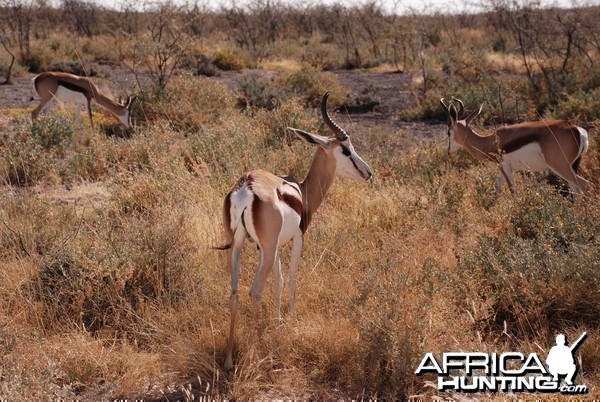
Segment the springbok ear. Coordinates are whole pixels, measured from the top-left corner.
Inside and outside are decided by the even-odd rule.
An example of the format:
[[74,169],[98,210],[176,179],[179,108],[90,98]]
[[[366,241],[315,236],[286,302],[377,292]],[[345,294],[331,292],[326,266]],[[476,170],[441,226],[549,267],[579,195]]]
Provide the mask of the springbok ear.
[[289,127],[288,129],[300,138],[309,143],[318,145],[326,149],[330,148],[331,144],[329,140],[322,136],[306,132],[305,131]]
[[474,119],[479,116],[480,113],[482,112],[483,104],[481,104],[478,110],[476,110],[469,115],[465,120],[466,121],[466,125],[469,126]]

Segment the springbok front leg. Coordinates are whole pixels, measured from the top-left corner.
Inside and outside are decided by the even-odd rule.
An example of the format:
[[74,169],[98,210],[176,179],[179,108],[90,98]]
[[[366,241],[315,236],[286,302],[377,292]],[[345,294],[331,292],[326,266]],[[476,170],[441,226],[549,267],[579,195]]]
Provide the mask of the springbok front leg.
[[512,168],[507,164],[505,163],[500,166],[500,170],[501,174],[496,184],[497,190],[500,191],[503,183],[506,182],[512,195],[514,192],[515,180],[512,172]]
[[289,304],[290,316],[292,320],[296,320],[295,307],[295,302],[297,282],[297,273],[302,249],[303,245],[303,238],[302,234],[297,234],[293,239],[291,255],[290,262],[290,272],[289,289],[290,297]]

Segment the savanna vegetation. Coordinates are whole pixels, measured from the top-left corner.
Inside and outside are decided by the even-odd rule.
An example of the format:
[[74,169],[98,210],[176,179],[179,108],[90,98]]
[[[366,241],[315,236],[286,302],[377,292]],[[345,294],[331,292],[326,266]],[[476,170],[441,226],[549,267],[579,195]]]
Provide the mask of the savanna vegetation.
[[[435,378],[413,374],[426,351],[536,352],[544,358],[559,332],[572,341],[585,330],[589,336],[578,352],[580,370],[576,381],[590,387],[586,397],[599,398],[600,381],[600,223],[598,127],[600,122],[600,6],[560,9],[493,1],[478,14],[392,15],[375,2],[362,6],[293,6],[262,0],[215,10],[200,2],[185,6],[125,3],[118,11],[80,0],[64,0],[55,8],[42,1],[0,0],[0,73],[8,83],[44,70],[69,71],[111,82],[117,71],[128,71],[136,78],[128,87],[110,86],[114,96],[136,93],[133,130],[125,130],[101,109],[95,109],[96,132],[84,122],[74,122],[70,112],[51,111],[32,123],[27,98],[21,107],[2,107],[0,128],[0,400],[228,399],[393,399],[448,397],[431,386]],[[223,196],[241,174],[256,167],[302,179],[315,149],[290,137],[284,127],[328,133],[315,108],[326,91],[341,109],[383,100],[352,92],[335,77],[338,69],[389,72],[408,77],[410,98],[395,114],[403,121],[444,123],[445,115],[438,98],[458,96],[470,107],[484,103],[481,132],[499,124],[544,118],[567,118],[589,130],[590,148],[579,169],[590,182],[589,192],[574,203],[544,174],[520,174],[515,195],[493,190],[498,171],[475,163],[466,153],[447,156],[444,125],[432,125],[431,136],[416,136],[409,128],[385,123],[347,126],[357,152],[369,163],[376,176],[371,183],[336,182],[307,232],[299,274],[297,321],[272,322],[272,288],[264,295],[265,340],[259,344],[247,294],[259,259],[255,247],[247,245],[242,259],[241,298],[234,371],[222,370],[228,326],[229,277],[223,252],[211,248],[222,243],[221,213]],[[239,71],[232,86],[218,77],[228,71]],[[283,247],[284,273],[290,249]],[[523,395],[539,400],[555,394]]]

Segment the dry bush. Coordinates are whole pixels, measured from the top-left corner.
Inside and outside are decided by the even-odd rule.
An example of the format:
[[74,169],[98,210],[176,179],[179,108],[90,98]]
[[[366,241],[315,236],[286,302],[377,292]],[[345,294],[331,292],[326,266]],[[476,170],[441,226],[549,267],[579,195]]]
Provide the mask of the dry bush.
[[219,124],[235,113],[234,101],[229,90],[224,84],[208,79],[197,79],[189,74],[182,74],[170,80],[166,88],[148,88],[142,92],[133,107],[133,117],[138,123],[149,122],[156,122],[165,123],[178,130],[187,130],[193,132],[208,124]]
[[31,186],[43,181],[58,181],[58,166],[69,148],[73,138],[74,131],[70,120],[61,114],[43,115],[33,123],[22,119],[14,122],[17,127],[15,134],[7,139],[0,153],[2,160],[1,164],[2,180],[7,184],[22,186]]
[[306,105],[317,106],[320,104],[322,97],[325,92],[330,92],[330,101],[332,105],[339,104],[345,96],[346,91],[339,83],[337,79],[332,73],[321,72],[310,66],[304,66],[301,70],[294,72],[284,74],[278,77],[276,81],[276,85],[280,85],[297,97],[301,97],[305,101]]

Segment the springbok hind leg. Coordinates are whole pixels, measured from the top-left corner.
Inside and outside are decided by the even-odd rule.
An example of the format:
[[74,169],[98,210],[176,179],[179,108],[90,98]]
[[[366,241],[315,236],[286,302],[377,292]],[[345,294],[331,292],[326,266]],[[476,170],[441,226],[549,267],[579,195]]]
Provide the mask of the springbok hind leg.
[[231,276],[231,292],[229,302],[231,318],[229,336],[227,346],[226,358],[224,366],[227,370],[233,368],[233,350],[235,330],[238,310],[238,297],[239,267],[239,257],[244,241],[247,232],[239,227],[236,232],[230,249],[227,250],[227,262]]
[[579,196],[583,194],[583,190],[586,186],[586,180],[581,177],[575,173],[573,169],[565,164],[560,171],[555,167],[550,165],[550,170],[556,175],[566,181],[568,184],[573,200],[576,200]]
[[250,292],[250,296],[258,331],[259,341],[262,341],[263,329],[261,306],[262,297],[268,276],[274,265],[277,254],[277,243],[271,245],[261,246],[260,250],[261,256],[258,271],[253,282]]
[[39,115],[41,113],[49,106],[53,98],[47,99],[42,98],[40,101],[39,105],[33,110],[31,115],[32,117],[32,121],[35,121]]

